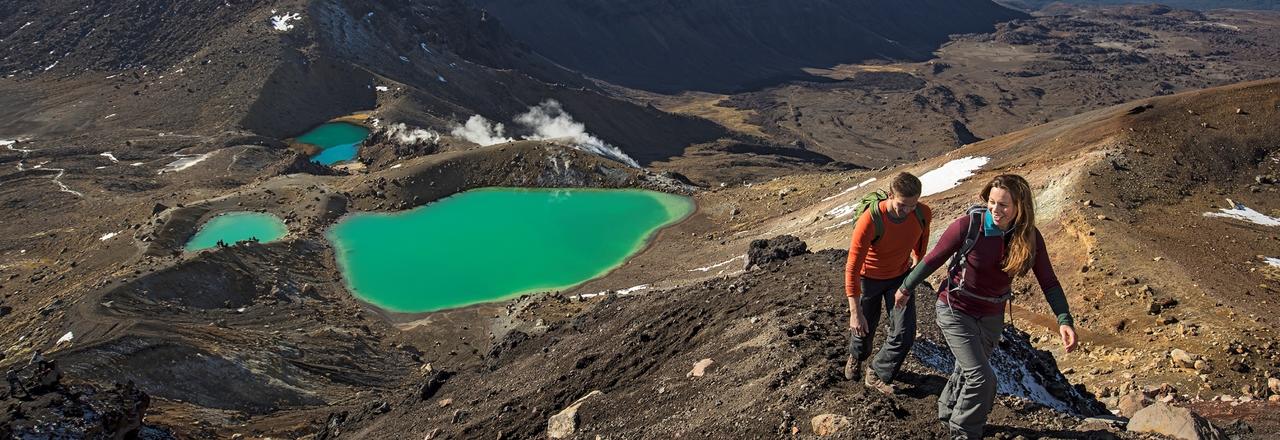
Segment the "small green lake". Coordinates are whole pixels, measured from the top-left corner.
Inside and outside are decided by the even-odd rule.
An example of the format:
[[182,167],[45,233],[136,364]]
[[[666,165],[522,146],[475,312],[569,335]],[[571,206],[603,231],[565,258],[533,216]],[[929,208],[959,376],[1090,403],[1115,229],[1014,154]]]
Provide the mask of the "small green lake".
[[537,291],[562,290],[600,276],[622,264],[630,256],[642,249],[658,229],[682,219],[694,210],[694,201],[685,197],[644,190],[550,189],[487,188],[469,191],[402,213],[362,213],[345,216],[327,233],[336,250],[337,261],[350,290],[360,298],[385,309],[400,312],[426,312],[497,300]]
[[207,222],[186,245],[186,251],[196,251],[215,247],[219,241],[231,245],[238,241],[248,240],[254,238],[263,243],[276,240],[284,236],[287,232],[287,228],[283,221],[274,215],[255,212],[234,212],[220,215]]
[[322,150],[317,154],[311,157],[311,161],[325,165],[331,165],[352,160],[356,157],[360,143],[369,135],[370,130],[362,126],[343,122],[336,122],[324,124],[294,139],[299,142],[318,146]]

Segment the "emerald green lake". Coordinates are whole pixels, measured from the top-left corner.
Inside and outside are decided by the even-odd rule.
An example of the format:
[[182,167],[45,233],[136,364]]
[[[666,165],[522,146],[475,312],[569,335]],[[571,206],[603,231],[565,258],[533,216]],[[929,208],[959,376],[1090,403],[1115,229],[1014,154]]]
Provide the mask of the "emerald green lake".
[[221,241],[229,246],[235,242],[255,238],[264,243],[276,240],[284,236],[287,232],[287,226],[276,216],[269,214],[254,212],[236,212],[220,215],[207,222],[186,245],[186,251],[196,251],[216,247],[217,242]]
[[530,292],[566,289],[609,272],[645,246],[649,238],[662,227],[684,218],[695,209],[691,198],[644,190],[550,189],[487,188],[465,192],[403,213],[361,213],[344,217],[329,232],[339,266],[350,290],[359,298],[388,310],[400,312],[426,312],[509,298]]
[[311,161],[327,165],[331,165],[352,160],[357,156],[359,144],[369,135],[370,130],[362,126],[348,123],[338,122],[324,124],[297,138],[296,141],[315,145],[323,149],[317,154],[312,157]]

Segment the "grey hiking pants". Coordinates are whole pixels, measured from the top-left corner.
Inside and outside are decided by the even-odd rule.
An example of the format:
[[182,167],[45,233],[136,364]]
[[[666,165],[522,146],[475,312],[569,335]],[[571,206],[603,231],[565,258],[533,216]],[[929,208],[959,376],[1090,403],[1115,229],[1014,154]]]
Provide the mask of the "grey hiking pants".
[[861,278],[862,295],[859,300],[859,305],[868,325],[865,337],[860,337],[851,333],[849,348],[850,355],[861,362],[869,358],[882,311],[889,313],[888,330],[884,343],[870,366],[871,371],[886,383],[891,383],[909,354],[914,342],[917,325],[915,299],[913,295],[904,309],[894,309],[894,298],[896,291],[902,284],[909,272],[895,278],[886,280],[880,280]]
[[977,318],[956,310],[939,300],[935,306],[937,323],[955,359],[955,366],[938,401],[938,419],[948,424],[951,432],[962,431],[971,439],[980,439],[989,414],[993,406],[997,387],[996,377],[989,358],[999,342],[1004,325],[1004,315]]

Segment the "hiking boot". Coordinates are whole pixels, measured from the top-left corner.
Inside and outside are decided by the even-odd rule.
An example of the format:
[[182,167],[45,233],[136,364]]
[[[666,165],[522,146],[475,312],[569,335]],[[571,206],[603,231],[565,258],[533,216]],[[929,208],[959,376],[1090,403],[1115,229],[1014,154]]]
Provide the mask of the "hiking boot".
[[887,395],[893,395],[896,391],[892,384],[883,381],[872,371],[868,370],[865,374],[864,384],[868,387]]
[[856,359],[853,355],[849,355],[843,370],[844,376],[847,380],[854,381],[861,379],[861,374],[862,370],[861,366],[861,362]]

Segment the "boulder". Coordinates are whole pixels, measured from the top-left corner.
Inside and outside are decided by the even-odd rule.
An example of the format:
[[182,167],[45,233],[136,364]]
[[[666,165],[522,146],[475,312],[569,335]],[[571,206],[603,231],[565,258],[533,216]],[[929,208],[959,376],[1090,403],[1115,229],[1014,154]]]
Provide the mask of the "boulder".
[[433,369],[425,376],[419,386],[417,393],[421,400],[427,400],[433,397],[439,390],[452,374],[451,372]]
[[1132,417],[1140,410],[1144,408],[1153,401],[1141,392],[1133,392],[1118,398],[1116,409],[1118,414],[1125,417]]
[[1190,440],[1217,440],[1226,438],[1223,433],[1203,418],[1187,409],[1156,402],[1136,412],[1130,420],[1127,428],[1129,432],[1161,434],[1179,439]]
[[604,396],[603,392],[594,390],[576,401],[558,413],[550,417],[548,421],[547,432],[548,438],[555,439],[567,438],[572,436],[576,432],[578,420],[578,412],[580,408],[590,400],[596,400]]
[[1184,368],[1194,368],[1195,362],[1195,357],[1180,349],[1174,349],[1170,352],[1170,356],[1175,367]]
[[792,257],[809,253],[806,243],[794,236],[788,235],[783,235],[769,239],[758,239],[751,242],[748,249],[745,267],[749,268],[755,265],[761,265],[771,262],[782,261]]
[[842,429],[852,426],[852,422],[848,417],[835,414],[822,414],[812,418],[811,421],[812,428],[815,434],[821,436],[827,436],[834,435]]
[[713,359],[707,358],[708,359],[703,359],[695,363],[691,371],[687,373],[686,377],[700,377],[704,376],[706,372],[714,363]]

